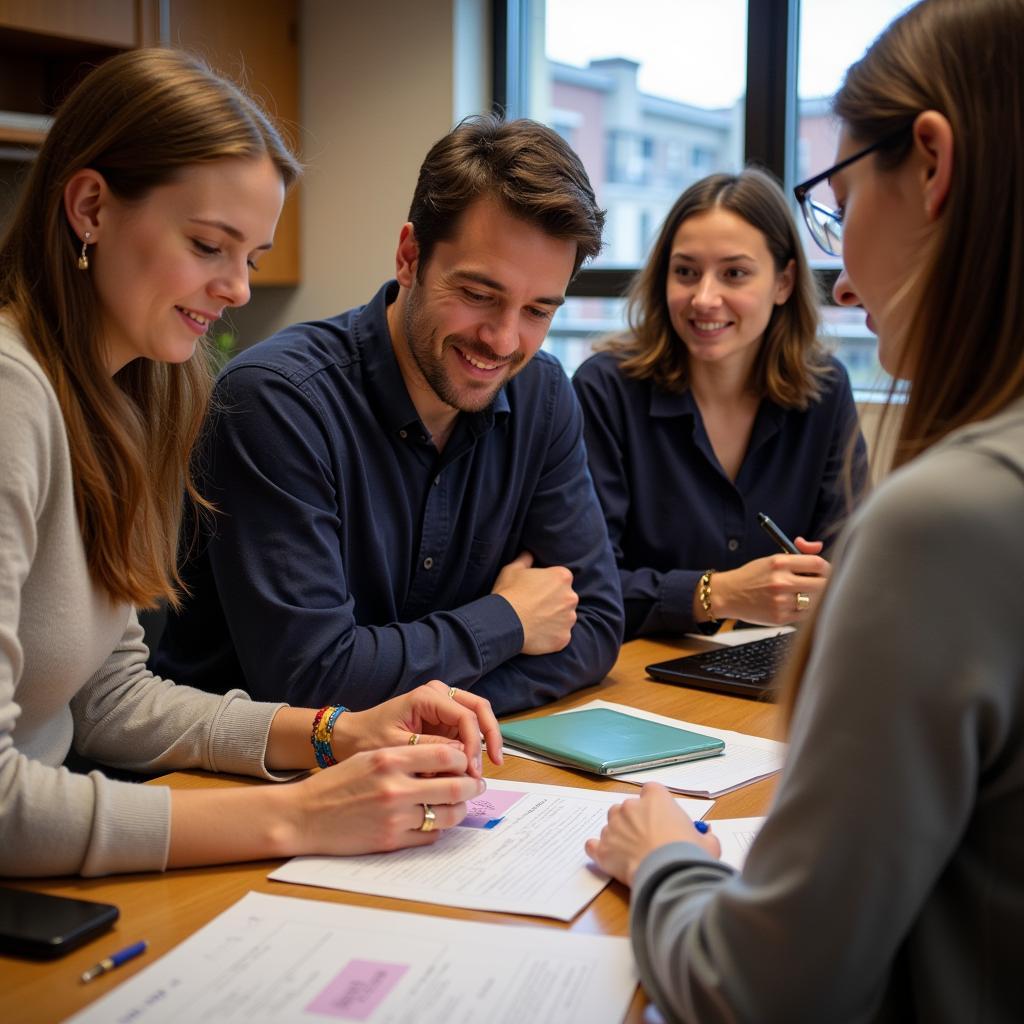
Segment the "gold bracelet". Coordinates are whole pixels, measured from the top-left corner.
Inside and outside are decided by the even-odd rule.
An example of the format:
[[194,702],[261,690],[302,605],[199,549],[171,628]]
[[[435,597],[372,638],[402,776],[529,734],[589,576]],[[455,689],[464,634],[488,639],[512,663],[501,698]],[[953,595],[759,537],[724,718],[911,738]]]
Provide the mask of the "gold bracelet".
[[711,624],[717,623],[718,619],[713,615],[712,608],[712,598],[711,579],[716,571],[715,569],[708,569],[701,575],[698,586],[698,599],[702,609],[708,617],[707,622]]

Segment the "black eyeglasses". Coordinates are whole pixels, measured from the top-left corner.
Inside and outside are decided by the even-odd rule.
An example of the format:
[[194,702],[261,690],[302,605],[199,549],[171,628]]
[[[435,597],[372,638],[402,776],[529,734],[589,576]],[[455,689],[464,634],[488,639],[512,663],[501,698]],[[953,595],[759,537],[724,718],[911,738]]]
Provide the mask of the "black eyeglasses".
[[907,127],[901,127],[898,131],[891,133],[834,165],[825,171],[795,186],[794,193],[811,236],[826,253],[835,256],[842,256],[842,213],[808,196],[809,192],[817,185],[831,178],[834,174],[866,156],[890,144],[907,132]]

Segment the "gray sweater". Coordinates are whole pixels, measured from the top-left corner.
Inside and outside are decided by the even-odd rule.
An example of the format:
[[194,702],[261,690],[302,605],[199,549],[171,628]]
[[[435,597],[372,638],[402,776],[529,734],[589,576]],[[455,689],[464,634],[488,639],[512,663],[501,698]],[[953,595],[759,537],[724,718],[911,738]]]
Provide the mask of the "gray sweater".
[[771,813],[739,876],[688,843],[665,846],[645,859],[635,881],[630,929],[644,984],[667,1018],[674,1021],[829,1021],[1019,1022],[1024,1019],[1024,979],[1020,954],[1024,933],[1024,401],[952,436],[885,481],[851,525],[826,598],[792,731],[788,760]]
[[52,387],[7,318],[0,314],[0,875],[86,874],[162,869],[166,863],[170,831],[170,797],[167,788],[110,781],[97,771],[85,776],[60,767],[72,745],[84,756],[112,765],[150,772],[191,767],[271,777],[262,765],[270,723],[280,704],[254,704],[240,690],[216,697],[154,677],[146,669],[147,648],[132,608],[111,602],[90,580],[74,505],[71,466],[63,418]]

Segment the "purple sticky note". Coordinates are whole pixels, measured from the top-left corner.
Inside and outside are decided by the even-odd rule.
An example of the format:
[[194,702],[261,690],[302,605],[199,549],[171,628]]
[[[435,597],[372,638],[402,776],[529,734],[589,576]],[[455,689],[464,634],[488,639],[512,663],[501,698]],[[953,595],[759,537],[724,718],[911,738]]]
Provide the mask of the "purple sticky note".
[[342,1020],[364,1021],[370,1018],[408,969],[408,965],[391,964],[382,962],[365,960],[351,960],[317,996],[306,1008],[307,1012],[323,1014]]
[[499,790],[487,791],[480,796],[468,801],[466,818],[459,824],[463,827],[478,828],[490,828],[520,799],[526,794],[520,792]]

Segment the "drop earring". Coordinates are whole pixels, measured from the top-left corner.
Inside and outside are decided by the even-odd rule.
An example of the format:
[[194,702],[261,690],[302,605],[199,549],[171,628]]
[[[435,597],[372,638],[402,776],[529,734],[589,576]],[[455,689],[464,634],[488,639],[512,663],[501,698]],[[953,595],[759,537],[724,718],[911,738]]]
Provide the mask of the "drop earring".
[[78,269],[82,271],[88,270],[89,266],[89,262],[87,250],[91,236],[91,232],[85,231],[81,251],[77,263]]

